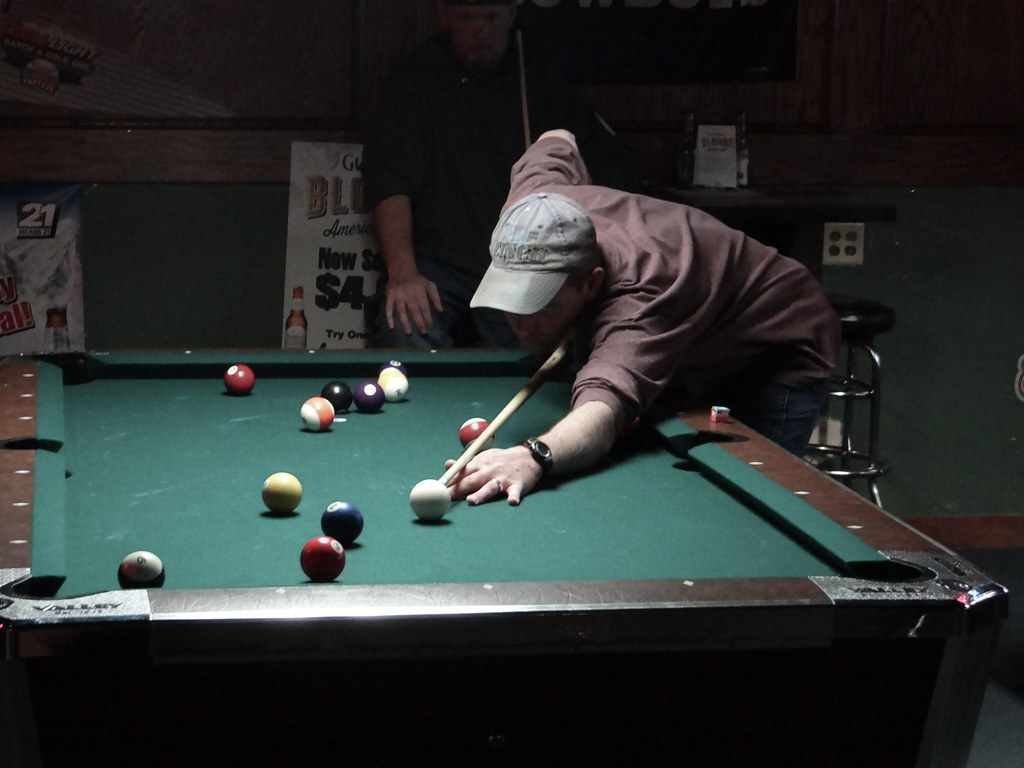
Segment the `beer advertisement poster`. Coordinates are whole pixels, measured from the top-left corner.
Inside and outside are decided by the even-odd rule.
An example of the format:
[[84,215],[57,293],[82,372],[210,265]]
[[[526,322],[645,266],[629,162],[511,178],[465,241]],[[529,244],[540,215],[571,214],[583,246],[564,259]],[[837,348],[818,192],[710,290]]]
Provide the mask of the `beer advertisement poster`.
[[368,326],[365,316],[368,299],[383,289],[383,263],[377,243],[372,217],[364,199],[360,169],[362,145],[330,143],[292,142],[286,265],[282,319],[282,348],[296,350],[360,349],[367,346]]
[[82,276],[80,259],[81,189],[79,185],[27,184],[23,185],[0,185],[0,355],[27,353],[57,353],[83,350],[85,341],[82,296]]

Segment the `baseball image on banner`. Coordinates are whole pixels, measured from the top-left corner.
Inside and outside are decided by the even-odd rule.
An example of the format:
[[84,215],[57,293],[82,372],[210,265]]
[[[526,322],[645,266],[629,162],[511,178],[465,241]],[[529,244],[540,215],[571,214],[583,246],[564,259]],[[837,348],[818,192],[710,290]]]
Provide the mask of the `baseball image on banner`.
[[0,186],[0,356],[18,353],[59,353],[83,350],[85,340],[82,301],[82,278],[79,251],[81,224],[81,190],[78,185],[27,184]]
[[358,349],[367,347],[368,331],[365,318],[366,301],[383,288],[383,262],[375,235],[373,219],[364,201],[360,169],[362,145],[352,144],[293,142],[292,149],[287,248],[282,320],[282,348],[297,350]]

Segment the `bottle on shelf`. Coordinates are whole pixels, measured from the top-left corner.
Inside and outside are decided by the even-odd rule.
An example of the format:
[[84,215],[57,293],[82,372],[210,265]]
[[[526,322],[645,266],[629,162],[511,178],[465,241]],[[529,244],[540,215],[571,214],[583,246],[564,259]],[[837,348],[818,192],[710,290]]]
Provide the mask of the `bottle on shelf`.
[[688,111],[684,117],[679,144],[676,155],[676,181],[682,187],[692,186],[693,180],[697,125],[694,111]]
[[749,182],[749,151],[746,139],[746,118],[745,113],[739,113],[736,118],[736,134],[735,139],[736,143],[737,177],[737,187],[742,188],[748,186]]
[[307,350],[307,322],[304,310],[303,288],[299,285],[293,288],[291,309],[285,323],[285,349],[292,350]]

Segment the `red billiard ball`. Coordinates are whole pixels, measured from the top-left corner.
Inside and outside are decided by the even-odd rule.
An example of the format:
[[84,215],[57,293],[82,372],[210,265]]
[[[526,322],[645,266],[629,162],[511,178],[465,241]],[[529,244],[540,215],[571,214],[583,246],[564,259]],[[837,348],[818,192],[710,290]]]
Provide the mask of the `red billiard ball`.
[[247,365],[241,364],[236,364],[229,367],[225,373],[223,378],[225,386],[228,392],[233,395],[248,395],[251,391],[255,382],[255,377],[253,371]]
[[385,394],[383,389],[376,381],[369,380],[359,383],[353,391],[353,401],[358,411],[362,413],[375,413],[379,411],[385,402]]
[[330,428],[335,416],[335,410],[330,401],[317,395],[306,400],[301,407],[300,414],[304,424],[308,430],[322,432]]
[[[466,447],[483,433],[489,425],[488,421],[482,418],[471,418],[462,425],[459,432],[459,437],[463,446]],[[489,448],[493,443],[493,434],[488,440],[487,445],[483,446],[483,449]]]
[[344,569],[346,559],[345,550],[339,541],[327,535],[312,538],[305,543],[300,554],[300,565],[305,574],[314,582],[327,582],[336,579]]

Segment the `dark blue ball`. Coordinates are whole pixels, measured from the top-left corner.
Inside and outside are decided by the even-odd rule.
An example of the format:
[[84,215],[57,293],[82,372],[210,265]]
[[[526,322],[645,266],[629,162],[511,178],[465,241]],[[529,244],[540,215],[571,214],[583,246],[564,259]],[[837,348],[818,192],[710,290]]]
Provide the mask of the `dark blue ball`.
[[360,535],[364,526],[363,516],[358,508],[348,502],[336,501],[328,505],[321,516],[321,527],[324,534],[338,540],[345,547],[350,546]]

